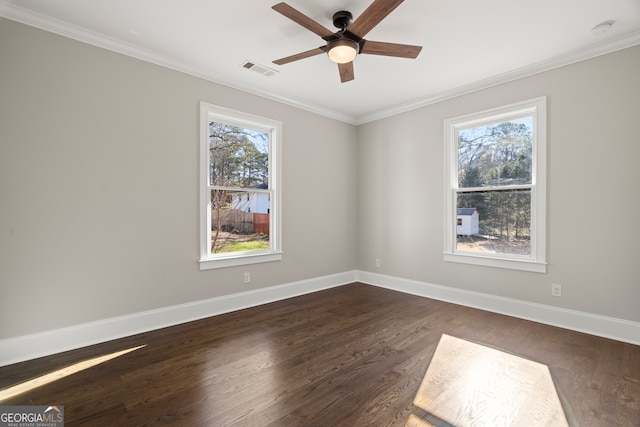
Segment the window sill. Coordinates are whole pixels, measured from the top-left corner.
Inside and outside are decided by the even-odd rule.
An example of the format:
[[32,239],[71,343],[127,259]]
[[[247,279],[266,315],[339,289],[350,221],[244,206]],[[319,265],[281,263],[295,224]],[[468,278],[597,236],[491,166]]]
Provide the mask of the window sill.
[[486,257],[475,255],[470,255],[454,253],[444,253],[444,261],[449,262],[454,262],[475,265],[525,271],[540,273],[546,273],[547,266],[546,262],[526,261],[526,260],[502,258]]
[[238,266],[269,262],[280,261],[282,258],[282,252],[267,252],[269,253],[249,254],[245,254],[241,255],[237,254],[228,256],[221,256],[214,258],[207,258],[199,260],[200,266],[200,270],[205,270]]

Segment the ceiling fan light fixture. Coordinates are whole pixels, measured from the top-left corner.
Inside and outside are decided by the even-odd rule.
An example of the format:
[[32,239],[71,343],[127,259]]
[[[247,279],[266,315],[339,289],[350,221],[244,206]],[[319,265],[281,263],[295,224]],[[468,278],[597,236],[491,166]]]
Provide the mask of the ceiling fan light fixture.
[[359,44],[353,40],[347,39],[340,39],[329,43],[327,52],[330,59],[334,62],[339,64],[343,64],[351,62],[357,55],[359,51]]

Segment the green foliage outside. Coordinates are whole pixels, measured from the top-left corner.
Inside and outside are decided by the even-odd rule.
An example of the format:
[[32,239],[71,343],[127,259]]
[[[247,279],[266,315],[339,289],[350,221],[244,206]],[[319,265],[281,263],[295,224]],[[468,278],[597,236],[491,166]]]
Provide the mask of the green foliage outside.
[[[269,139],[266,133],[243,128],[229,124],[211,121],[209,125],[209,173],[210,185],[216,187],[211,191],[212,223],[211,253],[233,252],[268,249],[270,244],[268,238],[248,231],[243,239],[236,239],[237,234],[231,234],[226,231],[239,232],[225,220],[230,216],[226,214],[231,210],[234,194],[251,194],[251,189],[268,182],[269,164]],[[239,233],[245,233],[242,229]]]
[[268,135],[264,133],[216,122],[210,122],[209,128],[210,132],[210,176],[211,184],[218,186],[248,188],[268,181]]
[[224,241],[221,245],[221,249],[217,252],[237,252],[259,250],[264,250],[269,249],[269,244],[268,240],[266,241]]
[[531,222],[531,191],[527,186],[532,183],[532,122],[531,117],[459,131],[458,139],[458,178],[459,190],[457,200],[457,208],[477,208],[480,220],[480,234],[506,239],[529,239]]

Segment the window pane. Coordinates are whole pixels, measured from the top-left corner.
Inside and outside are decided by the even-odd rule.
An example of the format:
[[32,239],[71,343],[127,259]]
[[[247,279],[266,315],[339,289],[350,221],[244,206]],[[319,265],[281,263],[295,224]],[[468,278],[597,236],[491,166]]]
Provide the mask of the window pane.
[[462,130],[458,132],[458,188],[475,188],[479,187],[530,184],[532,180],[532,116],[520,119],[507,121],[499,123]]
[[209,177],[210,185],[234,187],[252,187],[268,182],[268,161],[269,137],[266,133],[212,121],[209,124]]
[[518,190],[478,191],[457,193],[457,206],[456,250],[461,251],[492,253],[529,256],[531,252],[530,238],[531,234],[531,193],[530,189]]
[[200,254],[200,270],[230,267],[282,260],[281,216],[279,211],[280,203],[280,188],[281,152],[278,148],[282,127],[282,122],[203,102],[200,102]]
[[266,192],[222,190],[211,190],[211,254],[217,254],[231,252],[238,252],[270,249],[270,194]]

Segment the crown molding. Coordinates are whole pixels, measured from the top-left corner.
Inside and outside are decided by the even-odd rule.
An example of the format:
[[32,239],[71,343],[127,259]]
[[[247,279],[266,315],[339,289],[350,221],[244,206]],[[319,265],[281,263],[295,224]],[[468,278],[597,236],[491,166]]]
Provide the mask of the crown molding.
[[209,70],[179,61],[171,56],[154,51],[96,32],[41,14],[19,7],[4,0],[0,0],[0,16],[10,20],[91,45],[115,52],[199,78],[234,89],[275,101],[300,109],[350,124],[357,124],[355,116],[341,114],[325,107],[304,103],[251,87],[238,85]]
[[184,63],[166,55],[77,26],[17,6],[5,0],[0,0],[0,16],[33,27],[125,55],[251,94],[282,103],[303,110],[353,125],[360,125],[396,115],[471,93],[603,55],[640,44],[640,31],[608,40],[597,45],[563,55],[512,71],[439,93],[429,97],[383,109],[373,113],[361,116],[342,114],[322,106],[301,102],[251,87],[238,85],[209,70]]
[[640,44],[640,30],[633,33],[615,38],[586,49],[576,51],[533,64],[510,72],[498,75],[466,85],[442,92],[433,96],[408,103],[401,104],[367,115],[356,118],[356,124],[359,125],[389,117],[441,102],[464,95],[548,71],[628,48]]

